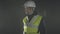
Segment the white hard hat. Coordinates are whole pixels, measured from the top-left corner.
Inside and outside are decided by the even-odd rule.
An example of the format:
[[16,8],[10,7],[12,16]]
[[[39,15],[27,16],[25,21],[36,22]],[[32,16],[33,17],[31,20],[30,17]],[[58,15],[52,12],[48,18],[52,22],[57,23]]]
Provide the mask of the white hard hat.
[[25,2],[24,6],[27,7],[36,7],[36,5],[34,1],[28,1],[26,2]]

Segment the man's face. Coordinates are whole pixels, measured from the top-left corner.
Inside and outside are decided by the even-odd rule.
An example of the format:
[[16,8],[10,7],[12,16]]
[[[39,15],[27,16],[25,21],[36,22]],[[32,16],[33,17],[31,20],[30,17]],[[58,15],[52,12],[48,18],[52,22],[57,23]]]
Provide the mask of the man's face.
[[25,10],[25,14],[28,15],[32,15],[34,10],[32,7],[26,7]]

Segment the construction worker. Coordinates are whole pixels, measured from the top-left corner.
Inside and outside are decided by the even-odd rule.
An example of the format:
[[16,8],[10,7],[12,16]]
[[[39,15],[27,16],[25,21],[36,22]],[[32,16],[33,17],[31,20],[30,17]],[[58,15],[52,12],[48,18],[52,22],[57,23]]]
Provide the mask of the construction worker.
[[23,29],[23,34],[46,34],[45,31],[45,21],[43,17],[43,16],[38,15],[37,11],[34,11],[36,7],[36,5],[34,1],[27,1],[24,3],[25,13],[26,15],[23,19],[23,25],[24,23],[23,27],[24,31]]

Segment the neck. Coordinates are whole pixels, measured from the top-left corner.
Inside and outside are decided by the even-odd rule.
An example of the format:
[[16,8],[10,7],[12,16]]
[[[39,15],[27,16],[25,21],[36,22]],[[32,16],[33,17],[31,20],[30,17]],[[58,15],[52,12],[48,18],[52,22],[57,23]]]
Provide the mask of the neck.
[[35,12],[31,15],[28,15],[29,21],[31,20],[33,16],[37,15],[37,12]]

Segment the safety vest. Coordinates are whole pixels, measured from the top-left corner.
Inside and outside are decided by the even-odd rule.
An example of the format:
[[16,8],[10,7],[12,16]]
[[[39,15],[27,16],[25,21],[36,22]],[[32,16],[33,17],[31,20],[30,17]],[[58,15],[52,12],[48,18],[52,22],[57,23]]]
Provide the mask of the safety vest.
[[39,24],[40,24],[42,17],[42,16],[37,15],[33,17],[32,18],[30,22],[29,21],[28,16],[24,17],[23,21],[24,27],[23,25],[24,29],[24,32],[26,32],[26,34],[40,34],[38,33],[37,33]]

